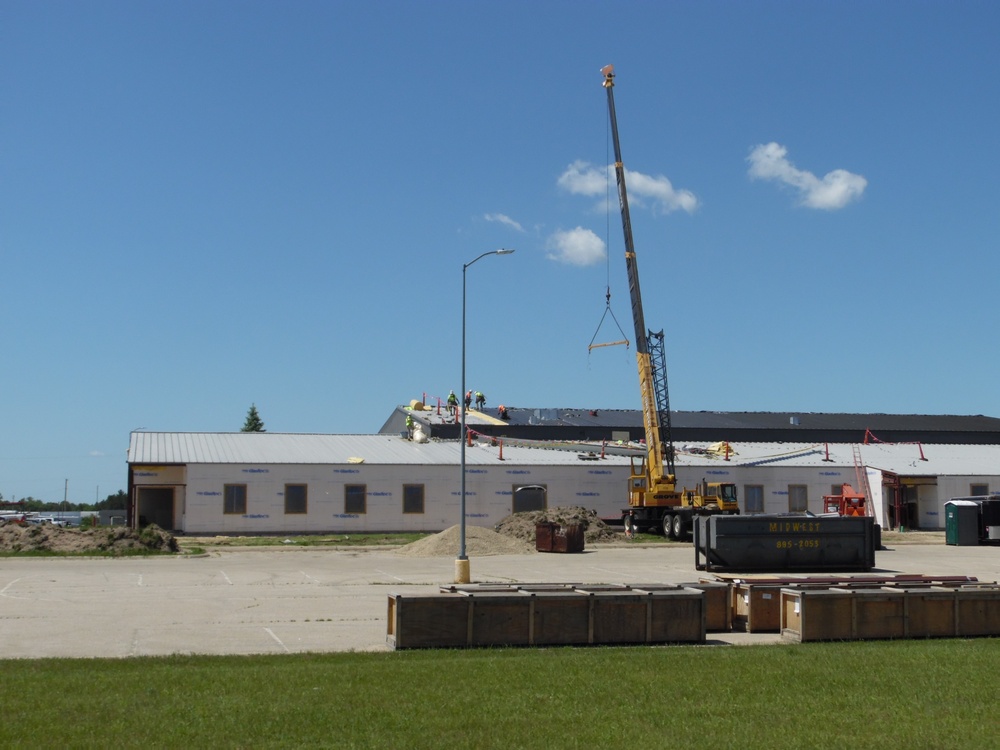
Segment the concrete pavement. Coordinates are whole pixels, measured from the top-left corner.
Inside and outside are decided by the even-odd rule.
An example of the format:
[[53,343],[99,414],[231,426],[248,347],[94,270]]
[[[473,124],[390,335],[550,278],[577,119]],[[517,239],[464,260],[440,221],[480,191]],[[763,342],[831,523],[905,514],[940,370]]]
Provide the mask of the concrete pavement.
[[[120,657],[173,654],[248,654],[386,650],[386,622],[388,594],[433,592],[454,578],[454,558],[414,558],[387,550],[263,547],[223,549],[198,557],[108,558],[0,558],[0,658],[81,657]],[[694,552],[689,545],[660,545],[647,547],[593,547],[582,553],[471,557],[473,582],[682,583],[706,575],[694,569]],[[877,572],[975,576],[984,582],[1000,581],[1000,547],[957,547],[940,544],[906,544],[876,553]],[[738,643],[775,641],[777,637],[735,633],[709,636],[711,641]]]

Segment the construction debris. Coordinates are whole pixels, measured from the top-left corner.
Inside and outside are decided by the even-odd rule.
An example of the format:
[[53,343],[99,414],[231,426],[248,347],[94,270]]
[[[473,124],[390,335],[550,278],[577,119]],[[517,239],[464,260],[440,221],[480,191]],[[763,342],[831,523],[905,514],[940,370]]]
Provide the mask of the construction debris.
[[86,529],[66,528],[50,525],[31,525],[7,524],[0,531],[0,551],[17,553],[42,551],[72,554],[120,554],[130,551],[159,552],[178,552],[178,547],[175,536],[153,524],[137,531],[121,526]]
[[536,537],[536,525],[540,523],[553,523],[563,526],[578,525],[583,527],[585,543],[609,542],[620,539],[620,535],[614,531],[596,515],[596,512],[577,506],[551,508],[540,511],[533,511],[513,514],[502,519],[496,526],[496,531],[503,535],[518,539],[533,545]]

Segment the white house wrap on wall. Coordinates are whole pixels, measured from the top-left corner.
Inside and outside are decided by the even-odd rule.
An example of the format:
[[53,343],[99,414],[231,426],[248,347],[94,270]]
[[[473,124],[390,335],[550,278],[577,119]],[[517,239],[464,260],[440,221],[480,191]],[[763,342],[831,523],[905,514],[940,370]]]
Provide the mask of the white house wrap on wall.
[[[188,534],[352,533],[401,531],[438,532],[460,522],[460,444],[453,440],[409,441],[397,435],[317,435],[258,433],[172,433],[132,432],[128,456],[131,524],[151,523]],[[706,443],[678,446],[677,487],[692,487],[700,480],[736,483],[742,513],[823,512],[823,497],[846,483],[868,493],[878,523],[891,528],[898,512],[910,528],[943,529],[945,502],[951,498],[1000,491],[1000,446],[979,445],[731,443],[729,452],[709,453]],[[467,449],[467,524],[492,527],[510,513],[542,507],[583,506],[608,519],[619,518],[626,504],[631,459],[589,443],[556,448],[507,446],[486,441]],[[867,476],[868,489],[859,486],[858,476]]]
[[[138,524],[152,523],[189,534],[340,533],[404,531],[437,532],[460,522],[460,446],[456,441],[419,443],[388,435],[300,435],[265,433],[167,433],[133,432],[129,451],[131,518]],[[515,510],[533,507],[581,506],[615,515],[625,501],[630,461],[623,456],[578,458],[577,452],[478,445],[467,450],[467,524],[491,527]]]

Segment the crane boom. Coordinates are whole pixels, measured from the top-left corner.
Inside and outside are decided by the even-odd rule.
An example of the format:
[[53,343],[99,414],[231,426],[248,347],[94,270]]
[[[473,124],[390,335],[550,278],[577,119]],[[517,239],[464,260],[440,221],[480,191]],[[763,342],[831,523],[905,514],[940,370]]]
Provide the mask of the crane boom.
[[628,534],[657,527],[670,537],[678,540],[687,537],[697,516],[739,513],[736,485],[730,482],[700,482],[694,490],[677,490],[674,457],[674,448],[670,431],[670,410],[667,383],[663,330],[656,333],[646,330],[630,218],[625,175],[618,134],[614,97],[614,67],[608,64],[603,70],[615,156],[615,169],[624,236],[626,264],[635,332],[637,361],[646,444],[646,453],[638,467],[633,459],[629,481],[629,507],[623,511],[623,523]]
[[[647,495],[676,497],[673,444],[669,434],[670,417],[663,349],[663,333],[646,332],[637,264],[630,219],[625,174],[618,133],[614,96],[614,66],[608,65],[602,69],[607,96],[615,159],[615,170],[624,237],[626,267],[635,332],[637,365],[638,369],[644,426],[647,448],[645,475],[647,485],[640,494],[633,479],[630,505],[660,504],[647,502]],[[668,465],[664,472],[664,457]],[[652,348],[657,355],[654,362]]]

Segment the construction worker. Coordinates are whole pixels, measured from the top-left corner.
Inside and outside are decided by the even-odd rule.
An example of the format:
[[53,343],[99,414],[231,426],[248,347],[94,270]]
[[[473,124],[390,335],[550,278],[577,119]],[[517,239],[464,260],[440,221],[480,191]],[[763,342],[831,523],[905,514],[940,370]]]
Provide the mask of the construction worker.
[[405,422],[407,431],[407,439],[412,441],[414,429],[414,421],[412,415],[407,414]]
[[472,400],[472,391],[468,390],[464,397],[464,404],[467,411],[470,408]]
[[451,390],[447,398],[447,408],[449,415],[454,415],[457,407],[458,401],[457,397],[453,390]]
[[502,404],[498,406],[498,415],[500,419],[505,420],[509,420],[510,418],[507,408]]
[[483,393],[479,391],[476,391],[475,394],[476,408],[481,410],[485,407],[486,399]]

